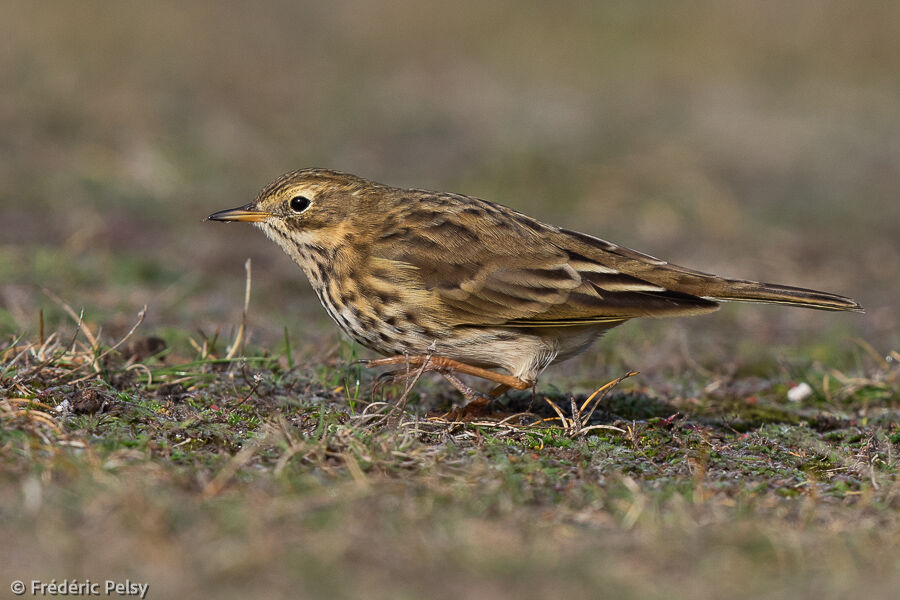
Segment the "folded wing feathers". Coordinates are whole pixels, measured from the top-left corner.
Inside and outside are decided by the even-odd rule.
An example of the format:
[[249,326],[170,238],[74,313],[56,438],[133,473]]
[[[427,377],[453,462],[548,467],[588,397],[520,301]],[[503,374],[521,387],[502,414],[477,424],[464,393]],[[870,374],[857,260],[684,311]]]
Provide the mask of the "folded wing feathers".
[[462,282],[456,289],[441,289],[445,303],[470,316],[464,322],[486,324],[503,324],[511,326],[567,326],[621,322],[631,317],[694,314],[715,310],[719,304],[713,301],[678,292],[673,292],[660,285],[626,274],[580,255],[548,263],[543,267],[500,268],[479,273],[475,278]]
[[581,285],[581,278],[577,271],[564,261],[562,263],[543,268],[529,268],[497,269],[489,274],[486,281],[486,287],[496,283],[509,284],[531,288],[545,288],[563,290],[573,289]]
[[604,292],[665,292],[666,288],[646,281],[633,276],[617,272],[613,273],[601,273],[590,271],[580,273],[583,280],[588,281],[599,290],[601,294]]

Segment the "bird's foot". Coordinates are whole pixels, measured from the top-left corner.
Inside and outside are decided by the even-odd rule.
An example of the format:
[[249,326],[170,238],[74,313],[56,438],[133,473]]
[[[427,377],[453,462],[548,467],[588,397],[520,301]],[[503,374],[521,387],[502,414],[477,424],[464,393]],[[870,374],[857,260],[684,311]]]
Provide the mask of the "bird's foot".
[[392,357],[370,360],[364,363],[364,367],[371,368],[392,365],[406,365],[409,371],[416,372],[411,367],[421,367],[425,365],[425,371],[441,371],[446,370],[475,376],[499,384],[495,390],[497,396],[510,388],[525,390],[531,388],[532,384],[516,377],[499,373],[444,357],[429,355],[415,355],[411,356],[399,355]]
[[[376,389],[386,380],[393,382],[401,382],[416,378],[426,371],[434,371],[441,375],[462,394],[467,403],[462,407],[451,411],[444,417],[456,419],[483,415],[488,412],[491,401],[512,388],[523,390],[534,386],[529,383],[512,376],[499,373],[443,357],[428,355],[411,356],[399,355],[393,357],[371,360],[364,364],[368,368],[390,365],[406,365],[402,368],[382,374],[376,379]],[[476,390],[457,377],[457,373],[467,374],[498,383],[487,395]]]

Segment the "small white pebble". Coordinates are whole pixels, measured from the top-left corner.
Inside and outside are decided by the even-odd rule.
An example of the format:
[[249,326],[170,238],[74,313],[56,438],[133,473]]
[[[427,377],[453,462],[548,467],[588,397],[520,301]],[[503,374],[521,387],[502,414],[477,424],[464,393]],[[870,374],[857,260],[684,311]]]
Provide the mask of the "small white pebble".
[[57,412],[63,415],[68,415],[72,411],[72,407],[70,402],[67,398],[62,401],[54,408]]
[[787,395],[788,400],[795,402],[799,402],[808,398],[813,394],[813,390],[810,385],[805,382],[802,382],[788,390]]

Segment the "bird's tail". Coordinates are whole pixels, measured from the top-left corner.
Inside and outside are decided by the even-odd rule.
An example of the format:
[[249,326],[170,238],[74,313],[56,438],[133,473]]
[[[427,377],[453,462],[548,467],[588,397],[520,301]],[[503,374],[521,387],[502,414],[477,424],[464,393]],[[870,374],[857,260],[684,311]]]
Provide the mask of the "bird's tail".
[[755,302],[790,305],[821,310],[863,312],[862,306],[850,298],[826,292],[797,287],[751,281],[717,278],[719,281],[705,282],[702,296],[709,299],[719,301],[736,301]]

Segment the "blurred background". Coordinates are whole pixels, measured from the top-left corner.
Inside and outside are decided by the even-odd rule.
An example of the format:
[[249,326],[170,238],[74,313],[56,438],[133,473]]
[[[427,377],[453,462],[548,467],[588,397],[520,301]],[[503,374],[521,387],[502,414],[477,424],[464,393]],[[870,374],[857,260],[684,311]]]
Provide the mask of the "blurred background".
[[776,307],[730,306],[709,318],[628,324],[612,333],[596,350],[556,372],[559,378],[625,365],[641,369],[716,364],[725,356],[744,362],[770,346],[777,360],[801,353],[827,362],[869,343],[880,355],[897,348],[900,242],[900,3],[823,1],[769,4],[734,1],[663,3],[460,1],[451,3],[335,1],[83,2],[3,2],[0,6],[0,207],[0,335],[36,334],[40,308],[50,332],[68,319],[41,289],[47,287],[113,336],[125,333],[144,303],[150,308],[143,330],[185,349],[184,336],[231,334],[242,310],[245,258],[253,258],[252,342],[273,349],[288,331],[297,354],[311,359],[337,348],[339,337],[298,269],[255,229],[202,221],[209,213],[251,201],[262,186],[285,171],[307,166],[330,167],[393,184],[473,194],[688,266],[726,275],[814,287],[851,296],[868,308],[865,317]]

